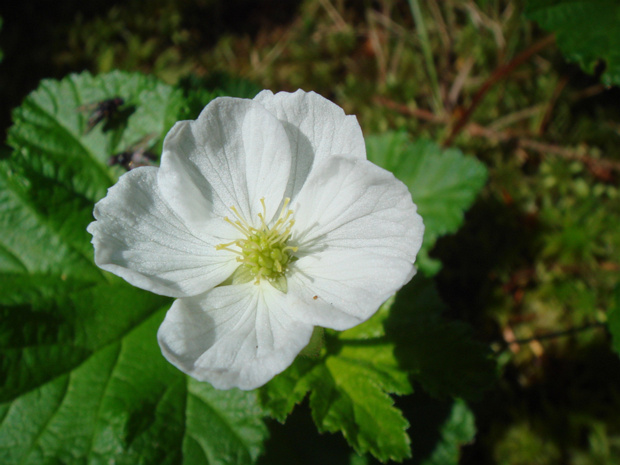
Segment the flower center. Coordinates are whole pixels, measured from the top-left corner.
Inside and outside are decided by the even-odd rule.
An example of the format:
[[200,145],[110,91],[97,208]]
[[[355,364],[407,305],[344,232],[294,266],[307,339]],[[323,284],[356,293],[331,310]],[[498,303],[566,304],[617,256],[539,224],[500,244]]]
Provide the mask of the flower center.
[[288,246],[287,243],[291,236],[291,231],[294,224],[293,211],[287,208],[291,199],[286,198],[278,219],[270,227],[266,223],[266,210],[264,198],[260,200],[263,212],[258,214],[260,225],[255,227],[246,222],[234,206],[229,207],[236,217],[231,220],[228,216],[223,219],[242,233],[244,237],[229,243],[216,245],[216,250],[227,250],[237,254],[236,260],[241,264],[233,275],[233,282],[247,282],[255,278],[255,284],[259,284],[262,278],[267,279],[275,287],[286,293],[286,278],[285,274],[288,264],[295,258],[292,254],[297,251],[297,247]]

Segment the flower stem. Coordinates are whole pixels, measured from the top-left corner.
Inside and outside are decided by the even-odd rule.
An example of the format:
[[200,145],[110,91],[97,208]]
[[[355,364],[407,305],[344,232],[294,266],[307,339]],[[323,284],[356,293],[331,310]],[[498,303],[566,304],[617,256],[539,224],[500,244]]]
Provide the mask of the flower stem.
[[324,328],[316,326],[313,331],[311,338],[308,344],[299,354],[313,359],[319,358],[324,345]]

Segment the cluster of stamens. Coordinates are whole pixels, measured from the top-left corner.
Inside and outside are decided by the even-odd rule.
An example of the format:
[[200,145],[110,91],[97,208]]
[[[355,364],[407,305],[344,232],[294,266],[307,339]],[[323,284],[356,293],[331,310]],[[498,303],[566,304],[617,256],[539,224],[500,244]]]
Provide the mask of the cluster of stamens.
[[293,211],[287,208],[291,199],[286,198],[279,216],[273,225],[269,227],[266,222],[266,209],[264,198],[260,200],[262,207],[262,213],[257,213],[261,223],[257,228],[246,222],[234,206],[230,207],[236,218],[231,219],[225,216],[225,220],[243,234],[244,238],[216,246],[216,250],[226,250],[237,254],[236,260],[241,263],[242,273],[248,273],[255,278],[255,284],[259,284],[262,277],[273,283],[280,280],[285,279],[285,273],[287,265],[293,258],[292,253],[297,252],[297,247],[288,246],[287,242],[291,236],[292,228],[295,222],[293,218]]

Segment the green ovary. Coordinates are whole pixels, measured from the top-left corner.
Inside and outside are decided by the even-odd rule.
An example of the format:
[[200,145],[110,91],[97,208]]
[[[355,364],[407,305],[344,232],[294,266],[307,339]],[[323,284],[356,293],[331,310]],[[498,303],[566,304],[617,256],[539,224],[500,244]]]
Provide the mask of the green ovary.
[[249,269],[253,276],[261,276],[269,279],[273,279],[283,275],[287,265],[291,258],[289,251],[290,247],[286,248],[286,241],[283,243],[278,242],[274,243],[269,241],[269,231],[262,231],[244,240],[239,241],[244,243],[242,247],[242,253],[243,257],[241,260]]
[[292,218],[293,211],[287,209],[289,199],[285,199],[283,208],[276,222],[272,226],[267,226],[265,219],[266,214],[265,209],[264,199],[260,199],[263,207],[263,212],[258,214],[261,224],[257,227],[252,226],[242,218],[234,206],[230,208],[237,218],[236,222],[226,217],[225,220],[246,236],[230,243],[217,245],[216,250],[228,250],[238,255],[236,259],[240,264],[240,268],[235,272],[236,282],[246,282],[255,278],[255,284],[259,284],[262,278],[266,279],[279,290],[286,292],[286,272],[287,266],[295,257],[291,254],[297,251],[297,247],[292,247],[287,245],[294,222]]

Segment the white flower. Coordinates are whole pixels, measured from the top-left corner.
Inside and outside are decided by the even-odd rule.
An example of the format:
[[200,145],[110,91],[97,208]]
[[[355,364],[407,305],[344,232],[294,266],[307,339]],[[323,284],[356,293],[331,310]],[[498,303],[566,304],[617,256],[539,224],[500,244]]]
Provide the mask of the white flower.
[[255,99],[219,98],[211,102],[195,121],[178,121],[165,138],[160,168],[144,167],[127,172],[95,207],[95,221],[89,226],[97,265],[144,289],[176,298],[159,330],[158,339],[164,356],[182,371],[217,388],[254,389],[288,367],[310,340],[314,325],[343,331],[368,319],[386,299],[411,279],[424,228],[405,185],[366,159],[363,135],[355,117],[345,115],[341,108],[313,92],[277,93],[263,91]]

